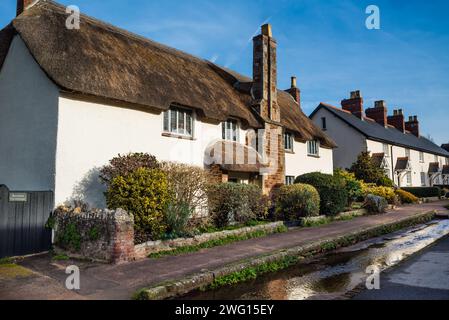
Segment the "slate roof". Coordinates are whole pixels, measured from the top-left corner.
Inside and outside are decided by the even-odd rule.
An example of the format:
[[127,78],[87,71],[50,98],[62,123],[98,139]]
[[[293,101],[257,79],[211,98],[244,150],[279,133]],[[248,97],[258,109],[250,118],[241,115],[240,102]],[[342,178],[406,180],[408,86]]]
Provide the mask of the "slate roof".
[[444,165],[443,168],[442,174],[447,175],[449,175],[449,165]]
[[435,163],[430,163],[429,166],[429,171],[427,172],[432,173],[438,173],[440,168],[440,164],[437,162],[433,162]]
[[397,160],[395,168],[395,171],[403,171],[407,169],[408,167],[409,162],[409,158],[407,157],[399,157]]
[[423,137],[417,137],[410,133],[403,133],[392,126],[384,127],[381,125],[370,119],[362,120],[350,113],[341,109],[325,103],[320,103],[320,104],[309,117],[312,118],[314,114],[323,108],[327,110],[370,139],[373,140],[387,143],[402,147],[409,148],[442,156],[445,157],[449,157],[449,152],[445,150],[431,141]]

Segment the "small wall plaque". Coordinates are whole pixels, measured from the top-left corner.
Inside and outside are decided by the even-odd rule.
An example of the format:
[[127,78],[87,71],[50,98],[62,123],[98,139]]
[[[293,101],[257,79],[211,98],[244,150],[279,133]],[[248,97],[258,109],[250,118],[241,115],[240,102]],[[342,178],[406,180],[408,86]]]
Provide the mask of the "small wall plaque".
[[28,195],[26,194],[28,193],[21,193],[11,192],[9,195],[9,201],[12,202],[27,202]]

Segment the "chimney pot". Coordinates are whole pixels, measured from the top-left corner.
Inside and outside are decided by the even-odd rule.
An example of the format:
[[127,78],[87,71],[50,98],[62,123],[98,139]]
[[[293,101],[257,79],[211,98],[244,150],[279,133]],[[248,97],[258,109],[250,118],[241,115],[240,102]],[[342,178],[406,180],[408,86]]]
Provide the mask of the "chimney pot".
[[355,90],[357,91],[352,91],[350,94],[350,98],[352,99],[361,98],[361,95],[360,90]]
[[395,111],[394,109],[393,115],[387,118],[388,124],[394,126],[395,128],[403,133],[405,133],[406,128],[405,125],[405,121],[402,109],[396,109]]
[[414,135],[418,137],[420,137],[420,130],[419,125],[418,118],[415,114],[415,116],[411,116],[409,117],[409,121],[405,123],[405,127],[407,131],[409,131]]
[[291,88],[297,88],[297,80],[296,76],[292,76],[291,79]]
[[267,37],[272,37],[272,28],[270,24],[265,24],[261,27],[262,31],[262,35],[269,36]]
[[369,108],[365,110],[365,113],[367,117],[376,121],[376,122],[384,127],[387,125],[387,111],[386,102],[383,100],[378,100],[380,101],[375,101],[375,105],[374,108]]

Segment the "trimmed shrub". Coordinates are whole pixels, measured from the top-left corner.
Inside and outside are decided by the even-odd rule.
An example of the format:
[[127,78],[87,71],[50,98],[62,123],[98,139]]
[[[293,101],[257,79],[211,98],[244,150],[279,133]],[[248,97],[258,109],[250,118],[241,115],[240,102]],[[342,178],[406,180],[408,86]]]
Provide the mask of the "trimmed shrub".
[[110,159],[109,165],[104,166],[100,171],[100,178],[105,185],[109,186],[114,178],[120,176],[124,177],[131,173],[140,168],[155,169],[161,168],[155,156],[145,153],[130,153],[126,155],[119,155],[111,160]]
[[320,211],[320,199],[318,191],[313,186],[305,184],[296,184],[292,185],[286,185],[281,187],[278,192],[275,199],[276,207],[276,217],[281,220],[288,221],[296,221],[304,217],[309,217],[318,216]]
[[126,176],[118,176],[113,178],[106,194],[106,199],[108,208],[113,209],[121,208],[133,214],[134,218],[136,237],[136,242],[141,243],[150,240],[159,240],[167,228],[164,222],[164,212],[169,201],[169,193],[166,175],[159,169],[153,169],[139,168]]
[[350,172],[354,173],[356,178],[365,182],[366,183],[374,183],[379,186],[393,187],[394,185],[393,181],[386,176],[384,170],[377,165],[373,160],[369,152],[363,152],[358,155],[356,162],[354,162],[349,170]]
[[419,198],[438,197],[440,197],[440,188],[436,187],[405,187],[401,189],[410,193]]
[[175,206],[180,207],[186,204],[190,207],[192,214],[207,212],[207,189],[210,179],[210,173],[200,167],[177,163],[171,162],[163,162],[161,165],[161,170],[166,174],[170,193]]
[[357,179],[356,178],[354,173],[351,173],[341,169],[336,169],[334,172],[334,176],[342,179],[345,181],[347,193],[348,193],[348,204],[349,206],[355,201],[361,197],[363,196],[363,182]]
[[368,210],[369,213],[385,213],[387,209],[388,205],[388,203],[386,199],[382,197],[370,194],[366,197],[363,207]]
[[366,196],[369,194],[374,195],[385,198],[389,204],[394,204],[392,205],[398,204],[398,198],[393,188],[381,186],[378,186],[374,184],[364,184],[363,189],[364,195]]
[[324,174],[317,172],[305,174],[296,178],[295,183],[309,184],[316,188],[320,196],[320,214],[332,216],[342,212],[346,207],[348,200],[348,195],[345,182],[343,179],[328,174]]
[[257,185],[252,185],[232,183],[224,183],[220,184],[210,185],[208,189],[209,211],[212,221],[215,227],[220,228],[226,227],[233,223],[241,223],[243,224],[256,219],[258,215],[262,215],[269,210],[267,208],[263,208],[263,198],[261,189]]
[[401,189],[397,189],[399,190],[396,190],[396,194],[401,202],[401,203],[405,204],[409,204],[418,203],[419,199],[417,197],[410,193]]

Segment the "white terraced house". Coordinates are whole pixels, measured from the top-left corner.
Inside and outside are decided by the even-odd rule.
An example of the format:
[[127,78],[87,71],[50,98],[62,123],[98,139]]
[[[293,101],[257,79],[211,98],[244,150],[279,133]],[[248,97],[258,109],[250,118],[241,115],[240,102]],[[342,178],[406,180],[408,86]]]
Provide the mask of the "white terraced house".
[[[119,153],[144,152],[152,154],[162,161],[174,161],[198,166],[212,170],[219,181],[233,181],[259,184],[266,194],[279,184],[292,183],[296,176],[309,172],[332,173],[334,142],[303,113],[300,104],[300,92],[293,77],[291,89],[277,90],[276,42],[268,25],[264,25],[261,34],[254,38],[253,77],[248,78],[204,60],[154,42],[86,16],[81,15],[80,30],[66,28],[65,23],[68,16],[64,7],[52,1],[19,0],[17,17],[0,32],[0,182],[13,190],[35,191],[54,190],[55,206],[74,199],[81,199],[97,207],[104,206],[103,186],[98,182],[98,170]],[[231,153],[230,162],[210,161],[210,150],[215,150],[224,148],[226,157]],[[233,156],[233,150],[242,150],[241,159]]]
[[418,116],[410,116],[406,122],[402,109],[394,110],[393,115],[388,116],[387,107],[385,101],[376,101],[374,107],[364,110],[362,97],[359,91],[353,91],[349,99],[341,101],[342,108],[335,107],[324,103],[320,104],[309,117],[337,143],[338,148],[334,150],[334,168],[349,168],[356,160],[358,155],[363,151],[368,151],[376,161],[385,171],[386,175],[394,181],[395,185],[400,187],[411,186],[415,187],[447,184],[449,180],[449,152],[424,137],[420,135]]

